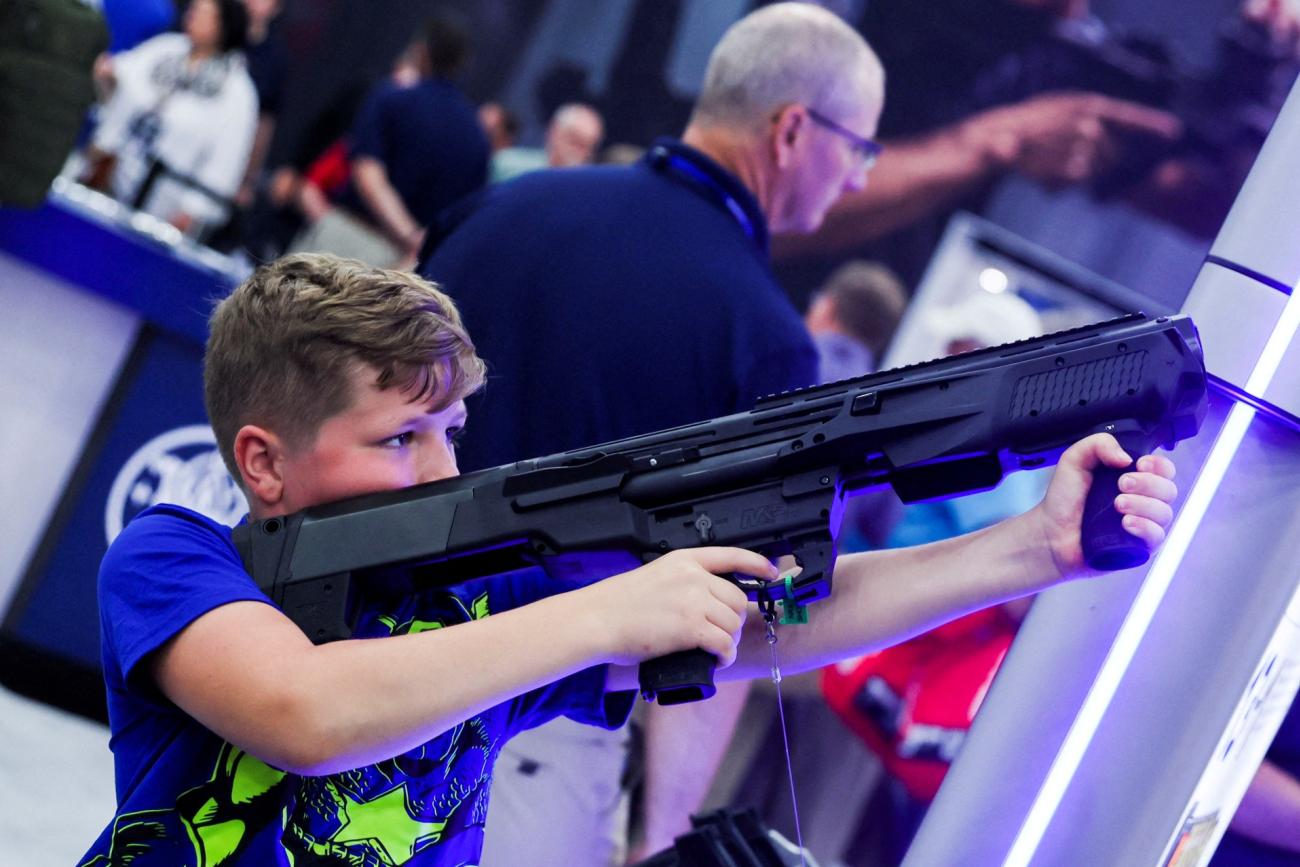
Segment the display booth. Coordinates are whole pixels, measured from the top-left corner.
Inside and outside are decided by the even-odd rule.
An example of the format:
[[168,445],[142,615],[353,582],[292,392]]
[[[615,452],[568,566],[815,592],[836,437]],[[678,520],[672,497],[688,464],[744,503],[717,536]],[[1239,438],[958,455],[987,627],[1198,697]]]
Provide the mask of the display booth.
[[233,261],[188,243],[170,226],[130,212],[98,194],[60,182],[40,210],[0,209],[0,326],[0,397],[7,409],[0,421],[0,487],[6,491],[0,525],[0,602],[8,602],[0,633],[0,682],[16,691],[95,719],[104,719],[96,590],[97,567],[112,538],[134,514],[157,501],[179,502],[223,520],[237,520],[246,507],[221,463],[203,406],[201,363],[208,311],[238,280],[242,270]]

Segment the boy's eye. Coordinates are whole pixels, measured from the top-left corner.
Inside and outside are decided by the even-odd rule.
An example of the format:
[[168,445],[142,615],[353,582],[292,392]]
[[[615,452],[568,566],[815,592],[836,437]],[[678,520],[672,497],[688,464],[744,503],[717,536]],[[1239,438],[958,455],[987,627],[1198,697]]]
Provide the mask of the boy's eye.
[[414,431],[406,431],[382,441],[381,445],[394,448],[403,448],[411,444],[414,438]]
[[460,443],[463,437],[464,432],[464,428],[460,427],[449,427],[446,431],[446,435],[448,442],[454,446]]

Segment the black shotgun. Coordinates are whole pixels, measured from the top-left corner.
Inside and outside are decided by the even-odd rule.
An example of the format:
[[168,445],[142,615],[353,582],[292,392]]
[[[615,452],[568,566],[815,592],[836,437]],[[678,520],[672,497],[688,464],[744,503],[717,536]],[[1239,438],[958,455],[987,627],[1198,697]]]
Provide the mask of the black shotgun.
[[[1205,370],[1195,327],[1186,316],[1151,319],[1138,315],[762,399],[748,412],[485,470],[398,491],[362,496],[238,527],[234,539],[247,569],[262,589],[316,643],[349,638],[354,595],[365,592],[366,571],[408,566],[416,590],[535,565],[558,556],[619,552],[643,562],[675,549],[705,545],[741,546],[770,556],[793,555],[802,571],[780,584],[739,581],[752,598],[769,608],[779,600],[788,611],[829,595],[843,504],[851,494],[888,483],[906,503],[955,496],[994,487],[1006,472],[1053,464],[1068,445],[1091,433],[1109,430],[1134,457],[1196,434],[1207,407]],[[1098,569],[1139,566],[1148,557],[1144,544],[1121,529],[1113,503],[1121,470],[1098,472],[1088,498],[1083,538],[1088,563]],[[702,651],[685,651],[641,665],[641,691],[665,704],[712,696],[713,657]]]

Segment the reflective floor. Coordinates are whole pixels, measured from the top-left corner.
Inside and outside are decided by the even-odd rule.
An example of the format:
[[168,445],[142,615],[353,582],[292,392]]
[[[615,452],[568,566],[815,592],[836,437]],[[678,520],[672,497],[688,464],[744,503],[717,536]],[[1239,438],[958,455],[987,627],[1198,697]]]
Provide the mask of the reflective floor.
[[105,727],[27,699],[0,687],[0,863],[33,867],[66,867],[76,864],[113,815],[114,800],[112,759],[108,747],[108,732]]

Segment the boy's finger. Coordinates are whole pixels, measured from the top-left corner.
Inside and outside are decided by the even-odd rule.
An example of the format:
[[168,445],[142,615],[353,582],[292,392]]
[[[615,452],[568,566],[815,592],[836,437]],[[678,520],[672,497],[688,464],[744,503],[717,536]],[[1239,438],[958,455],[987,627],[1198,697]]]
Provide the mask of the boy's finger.
[[1119,490],[1123,493],[1151,497],[1171,504],[1177,498],[1177,487],[1173,481],[1167,477],[1145,472],[1134,472],[1121,475],[1118,481]]
[[1062,455],[1060,463],[1063,467],[1071,465],[1083,470],[1091,472],[1101,465],[1111,466],[1117,468],[1126,467],[1134,461],[1119,444],[1113,435],[1106,433],[1097,433],[1084,438],[1071,445]]
[[1153,473],[1171,480],[1176,477],[1176,467],[1172,460],[1162,455],[1150,454],[1139,457],[1137,464],[1137,469],[1142,472]]
[[1172,522],[1173,514],[1172,507],[1164,501],[1150,497],[1122,494],[1115,498],[1115,506],[1122,514],[1145,518],[1163,527],[1167,527]]
[[747,610],[748,606],[748,599],[744,591],[730,581],[721,580],[710,583],[710,590],[720,602],[733,612],[739,614]]
[[1104,465],[1116,468],[1126,467],[1134,463],[1134,457],[1127,452],[1111,434],[1101,434],[1094,447],[1097,459]]
[[700,639],[697,646],[711,654],[717,659],[717,668],[726,668],[735,662],[737,652],[735,641],[730,633],[710,625]]
[[1122,520],[1122,527],[1132,535],[1144,541],[1149,549],[1156,549],[1164,540],[1166,535],[1164,527],[1146,518],[1139,517],[1135,515],[1125,515]]
[[703,547],[699,548],[686,549],[694,560],[702,567],[711,573],[718,574],[736,572],[775,581],[779,574],[774,565],[761,555],[744,549],[729,547]]
[[726,632],[730,635],[734,635],[743,627],[744,618],[741,613],[727,605],[716,602],[710,605],[705,613],[707,620],[714,626]]

